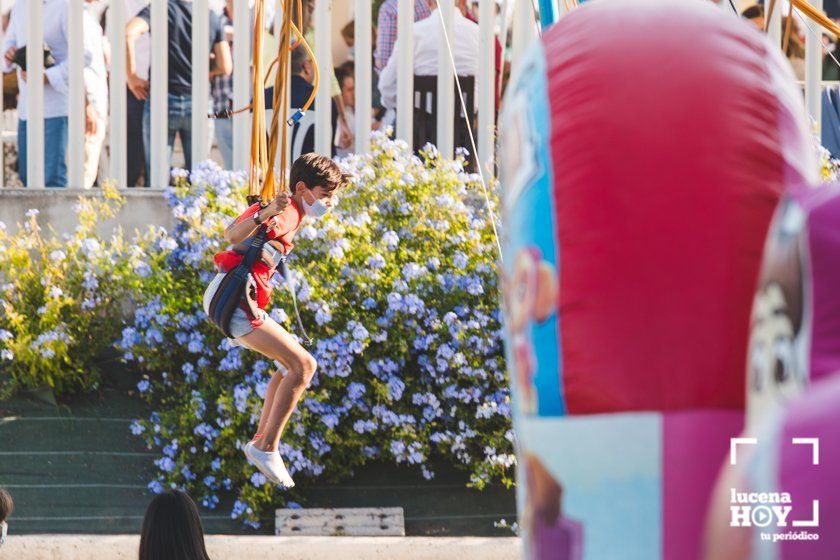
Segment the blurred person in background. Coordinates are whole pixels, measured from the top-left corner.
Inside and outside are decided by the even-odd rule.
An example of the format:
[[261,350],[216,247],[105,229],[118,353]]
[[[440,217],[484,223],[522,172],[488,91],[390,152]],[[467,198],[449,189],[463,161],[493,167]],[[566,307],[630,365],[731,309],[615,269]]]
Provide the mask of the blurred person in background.
[[[215,121],[215,135],[217,147],[222,157],[224,168],[228,170],[233,168],[232,123],[232,117],[220,118],[225,112],[233,109],[233,81],[232,74],[225,74],[221,72],[218,66],[214,65],[211,75],[211,89],[212,111],[217,117]],[[234,33],[233,22],[234,17],[233,0],[226,0],[223,8],[219,15],[220,23],[224,32],[224,37],[229,46],[229,50],[233,52],[233,37]]]
[[[344,110],[340,87],[334,71],[321,73],[321,79],[330,79],[330,95],[338,109],[337,129],[334,122],[333,130],[337,131],[340,141],[340,145],[347,145],[352,143],[352,130],[344,117]],[[303,0],[302,13],[302,30],[304,38],[307,42],[317,58],[317,51],[315,43],[315,34],[312,19],[316,4],[314,0]],[[295,23],[299,20],[297,12],[297,6],[296,2],[293,15]],[[300,109],[293,104],[292,107]],[[268,108],[272,104],[267,104]]]
[[[146,161],[143,128],[143,116],[148,97],[148,89],[138,89],[136,94],[127,84],[126,88],[127,100],[126,112],[127,116],[126,138],[127,144],[127,185],[132,186],[139,185],[141,177],[145,177]],[[135,74],[142,80],[148,82],[150,75],[151,41],[149,34],[143,34],[134,42],[135,64]],[[126,0],[126,24],[150,4],[150,0]],[[144,182],[148,186],[148,177]]]
[[[341,88],[341,95],[343,103],[345,119],[352,130],[355,131],[355,79],[353,73],[353,63],[349,62],[336,69],[336,75]],[[338,132],[336,131],[335,139],[336,149],[336,156],[343,157],[353,152],[353,145],[355,138],[355,132],[351,138],[350,142],[344,145],[341,144]]]
[[[303,48],[293,50],[290,57],[291,77],[289,89],[290,104],[291,108],[301,108],[309,98],[313,90],[314,72],[313,64]],[[301,154],[306,153],[314,151],[314,126],[307,133],[303,141]],[[335,131],[338,118],[338,108],[333,98],[331,102],[331,122],[332,130]],[[267,88],[265,101],[267,109],[272,107],[273,88]],[[309,111],[317,111],[316,103],[314,100]],[[300,154],[293,154],[294,158]],[[333,146],[333,152],[335,152],[335,146]]]
[[[414,74],[424,76],[436,76],[438,72],[438,45],[445,43],[441,28],[439,17],[436,12],[439,8],[437,0],[425,0],[433,16],[417,22],[413,26],[414,50],[413,54]],[[453,7],[453,28],[451,37],[455,67],[459,76],[476,76],[478,72],[479,31],[477,24],[463,16],[459,9]],[[383,105],[389,109],[396,109],[397,85],[397,63],[396,49],[380,74],[379,88]]]
[[[336,72],[337,78],[339,69],[344,69],[354,76],[355,50],[355,21],[351,20],[342,30],[341,34],[345,42],[349,49],[349,60],[342,65]],[[371,72],[371,103],[375,117],[374,122],[374,128],[378,130],[384,110],[381,104],[381,100],[378,86],[379,76],[378,72]],[[376,27],[372,27],[372,44],[375,45],[377,40],[377,32]],[[372,68],[375,66],[375,59],[372,52],[371,59]],[[350,130],[353,131],[352,125]]]
[[741,16],[745,19],[750,21],[754,25],[763,32],[765,27],[764,12],[763,7],[757,4],[748,7],[741,12]]
[[[167,160],[171,166],[171,158],[176,135],[180,137],[185,160],[185,168],[192,170],[192,12],[193,2],[189,0],[168,0],[168,109]],[[137,39],[143,35],[152,33],[150,8],[146,7],[127,23],[126,31],[127,80],[129,88],[138,99],[149,99],[149,81],[141,78],[137,73],[135,46]],[[224,32],[217,14],[210,10],[209,15],[210,50],[207,60],[213,53],[216,75],[230,75],[232,71],[232,61],[229,43],[225,39]],[[151,137],[151,105],[148,101],[144,106],[143,129],[145,152],[150,154]],[[151,177],[149,157],[147,157],[146,168],[147,178]]]
[[[377,17],[377,30],[376,45],[374,55],[374,68],[377,74],[381,74],[391,57],[397,38],[398,16],[398,0],[385,0],[380,7]],[[427,0],[415,0],[414,15],[415,23],[428,17],[431,13]]]
[[209,560],[205,544],[203,527],[197,507],[187,493],[179,491],[172,491],[162,493],[153,498],[146,511],[142,525],[139,552],[139,560]]
[[18,173],[24,185],[28,187],[27,166],[27,106],[26,79],[40,80],[44,83],[43,98],[44,137],[44,182],[46,187],[65,187],[67,183],[66,157],[68,117],[68,92],[69,86],[68,63],[67,24],[68,0],[43,0],[43,30],[44,44],[37,49],[48,49],[53,60],[45,66],[42,76],[28,76],[25,70],[15,60],[18,49],[25,48],[28,24],[27,0],[16,0],[12,8],[9,23],[2,47],[3,57],[0,68],[4,73],[16,68],[19,88],[18,105]]
[[348,60],[353,61],[355,58],[355,21],[351,19],[341,30],[341,36],[349,50],[347,56]]
[[95,14],[89,9],[95,0],[87,0],[83,16],[83,31],[85,54],[84,83],[85,87],[85,131],[84,188],[89,189],[94,185],[98,174],[100,158],[105,139],[108,110],[108,83],[105,48],[106,42],[102,28]]

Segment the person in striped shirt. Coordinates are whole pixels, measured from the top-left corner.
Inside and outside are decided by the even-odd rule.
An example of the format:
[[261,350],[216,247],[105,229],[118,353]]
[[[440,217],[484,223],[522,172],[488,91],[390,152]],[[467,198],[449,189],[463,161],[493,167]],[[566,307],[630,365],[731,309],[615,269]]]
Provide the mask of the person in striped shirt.
[[[385,0],[380,7],[377,20],[376,48],[374,54],[374,68],[377,74],[381,73],[391,56],[397,38],[398,16],[398,6],[399,0]],[[414,22],[427,18],[432,13],[426,0],[414,0]]]

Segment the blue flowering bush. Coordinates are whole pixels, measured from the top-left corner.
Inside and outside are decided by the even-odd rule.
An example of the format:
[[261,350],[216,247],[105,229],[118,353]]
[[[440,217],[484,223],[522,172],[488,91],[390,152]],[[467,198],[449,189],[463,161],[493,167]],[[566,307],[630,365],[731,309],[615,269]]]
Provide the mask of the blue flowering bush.
[[[418,158],[401,142],[376,134],[370,155],[350,157],[340,163],[353,178],[334,211],[319,221],[304,221],[289,261],[291,283],[276,278],[270,315],[292,333],[296,331],[289,285],[293,285],[300,303],[303,323],[314,342],[310,349],[320,367],[283,434],[281,452],[299,484],[315,480],[336,481],[372,459],[417,467],[427,479],[435,476],[428,464],[445,460],[469,471],[471,484],[479,488],[494,480],[511,485],[514,462],[508,391],[503,357],[493,234],[476,178],[463,172],[463,159],[443,160],[431,146]],[[241,449],[253,433],[274,364],[255,353],[230,344],[208,321],[200,306],[204,288],[212,277],[212,254],[225,248],[222,230],[244,207],[245,179],[206,163],[167,192],[177,224],[173,232],[152,243],[151,262],[166,264],[149,275],[167,280],[143,287],[134,323],[123,331],[119,345],[126,359],[145,373],[138,387],[154,411],[132,425],[132,431],[161,453],[150,489],[186,488],[206,507],[217,507],[220,490],[233,490],[237,497],[230,515],[251,524],[288,499],[247,464]]]
[[10,233],[5,224],[0,223],[0,374],[0,400],[19,390],[48,386],[59,396],[96,389],[101,381],[100,359],[111,347],[123,327],[122,296],[137,288],[137,270],[151,266],[143,248],[144,241],[155,237],[153,232],[141,235],[134,242],[128,243],[119,229],[110,239],[100,239],[95,230],[100,222],[115,216],[124,201],[113,187],[104,186],[102,197],[80,197],[74,208],[79,224],[72,235],[59,236],[39,225],[37,208],[29,210],[17,234]]

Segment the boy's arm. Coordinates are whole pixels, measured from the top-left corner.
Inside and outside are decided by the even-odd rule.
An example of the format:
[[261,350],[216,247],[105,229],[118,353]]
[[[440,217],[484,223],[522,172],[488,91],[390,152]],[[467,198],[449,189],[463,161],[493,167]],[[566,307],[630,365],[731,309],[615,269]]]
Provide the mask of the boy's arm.
[[[252,235],[259,225],[278,219],[289,204],[288,195],[285,193],[280,193],[274,200],[265,207],[260,209],[259,204],[252,205],[227,228],[224,234],[226,241],[233,245],[238,244]],[[260,224],[254,220],[254,216],[258,211]]]

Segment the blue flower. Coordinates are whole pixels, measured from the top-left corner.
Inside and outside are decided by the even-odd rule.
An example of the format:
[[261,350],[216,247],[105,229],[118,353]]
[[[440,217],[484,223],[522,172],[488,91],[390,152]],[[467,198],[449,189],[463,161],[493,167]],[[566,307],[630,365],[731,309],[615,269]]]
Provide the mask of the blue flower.
[[361,397],[365,392],[365,387],[362,383],[352,382],[347,387],[348,396],[351,401],[354,401]]
[[467,256],[462,252],[459,251],[454,254],[453,259],[453,264],[457,269],[462,270],[467,267],[468,260]]
[[366,263],[369,268],[376,270],[383,268],[386,264],[385,258],[381,255],[377,253],[367,259]]
[[175,462],[171,458],[167,457],[163,457],[155,461],[156,466],[162,471],[168,473],[173,471],[175,467]]
[[148,391],[150,387],[150,382],[147,380],[143,379],[137,383],[137,389],[142,393],[144,393]]
[[161,483],[157,480],[154,480],[148,483],[147,487],[152,493],[157,494],[163,493],[164,489]]
[[390,398],[396,401],[400,400],[402,396],[403,392],[405,388],[405,383],[401,380],[395,377],[391,377],[388,381],[388,386],[389,394]]
[[250,479],[252,485],[256,487],[261,487],[266,484],[267,480],[265,476],[261,472],[257,471],[258,472],[253,473]]
[[382,238],[382,242],[390,249],[396,248],[399,242],[399,236],[392,230],[390,230],[384,234]]
[[196,476],[196,475],[191,472],[188,465],[186,465],[181,469],[181,473],[184,478],[188,481],[190,481],[195,480]]

